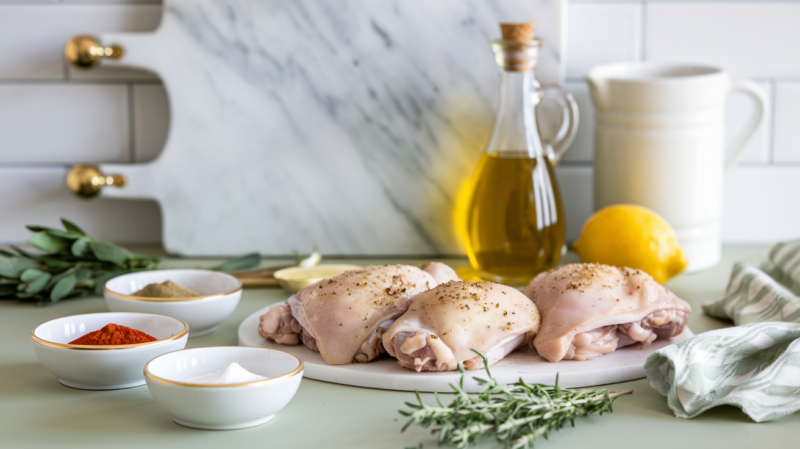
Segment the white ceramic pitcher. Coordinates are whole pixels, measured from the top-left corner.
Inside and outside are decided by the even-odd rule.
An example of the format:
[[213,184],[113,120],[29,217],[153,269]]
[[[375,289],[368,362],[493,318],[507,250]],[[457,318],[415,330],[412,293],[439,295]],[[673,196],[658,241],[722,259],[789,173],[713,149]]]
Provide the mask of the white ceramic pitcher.
[[[731,170],[763,122],[767,102],[765,93],[757,84],[744,80],[733,80],[720,68],[690,65],[669,65],[646,63],[622,63],[597,66],[586,77],[596,111],[594,170],[594,206],[596,210],[613,204],[628,203],[641,205],[656,211],[672,225],[689,260],[688,270],[694,271],[714,266],[721,257],[721,223],[724,174]],[[757,101],[757,112],[740,140],[726,153],[724,126],[725,103],[731,91],[745,91]]]

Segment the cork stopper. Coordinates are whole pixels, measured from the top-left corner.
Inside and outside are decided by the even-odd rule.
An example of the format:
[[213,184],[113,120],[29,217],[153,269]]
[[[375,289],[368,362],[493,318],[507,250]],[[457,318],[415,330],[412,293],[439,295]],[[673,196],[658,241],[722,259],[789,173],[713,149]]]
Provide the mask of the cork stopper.
[[503,41],[524,42],[533,40],[535,24],[531,21],[526,23],[500,23],[501,31]]
[[502,38],[501,40],[495,40],[490,42],[498,64],[501,68],[507,71],[521,72],[533,70],[535,68],[538,58],[538,52],[542,42],[540,39],[534,39],[534,32],[535,24],[532,22],[524,23],[500,23]]

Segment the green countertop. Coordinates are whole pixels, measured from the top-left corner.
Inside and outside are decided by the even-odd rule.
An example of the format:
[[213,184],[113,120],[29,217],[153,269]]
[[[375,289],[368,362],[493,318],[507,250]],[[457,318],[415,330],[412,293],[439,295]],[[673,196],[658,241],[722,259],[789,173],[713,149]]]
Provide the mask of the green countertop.
[[[201,431],[178,426],[152,399],[146,386],[114,391],[84,391],[65,387],[39,363],[32,349],[29,334],[37,324],[61,316],[108,311],[102,298],[87,298],[41,307],[9,301],[0,301],[0,339],[4,344],[0,354],[0,448],[30,447],[67,448],[73,447],[156,448],[241,447],[258,448],[375,448],[436,447],[436,440],[427,431],[412,427],[400,434],[404,421],[397,411],[414,394],[345,386],[304,379],[293,401],[269,423],[254,428],[231,431]],[[646,379],[607,386],[614,391],[633,390],[635,394],[617,399],[613,414],[576,420],[575,429],[567,427],[536,443],[536,448],[621,447],[632,445],[654,449],[696,448],[799,447],[800,412],[773,422],[756,424],[735,407],[720,407],[691,420],[677,419],[668,408],[665,398],[649,387]],[[679,276],[667,286],[694,306],[688,325],[697,333],[730,325],[701,314],[700,303],[723,295],[733,263],[741,258],[758,264],[765,259],[767,248],[725,248],[722,262],[712,270]],[[244,318],[268,304],[286,299],[288,293],[279,289],[250,289],[245,291],[237,310],[211,335],[190,339],[187,347],[237,345],[237,328]],[[190,259],[164,261],[164,267],[210,267],[214,261]],[[390,260],[350,259],[355,264],[386,263]],[[463,259],[443,260],[455,267],[467,264]],[[479,447],[501,447],[487,437]],[[394,259],[390,262],[417,263],[421,261]],[[263,265],[280,264],[279,260],[265,261]]]

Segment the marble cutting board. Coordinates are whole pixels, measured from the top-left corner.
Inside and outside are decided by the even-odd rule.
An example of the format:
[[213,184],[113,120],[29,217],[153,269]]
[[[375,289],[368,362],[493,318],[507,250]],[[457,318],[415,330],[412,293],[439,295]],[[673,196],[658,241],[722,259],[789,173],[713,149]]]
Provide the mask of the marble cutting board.
[[[258,334],[259,317],[267,312],[270,307],[284,303],[283,301],[254,312],[241,323],[238,330],[239,346],[263,347],[288,352],[302,359],[304,364],[304,377],[338,384],[390,390],[434,392],[452,392],[450,385],[458,383],[461,376],[459,372],[425,372],[417,373],[400,367],[395,359],[385,355],[368,363],[357,363],[346,365],[327,365],[318,352],[312,351],[302,345],[289,346],[267,341]],[[657,340],[646,347],[627,347],[589,361],[564,361],[556,363],[548,362],[537,354],[523,350],[515,351],[490,368],[492,375],[499,383],[512,384],[521,378],[526,382],[553,385],[558,374],[560,386],[568,388],[581,388],[645,378],[644,364],[649,355],[665,346],[685,340],[693,336],[693,332],[687,327],[681,334],[666,340]],[[474,380],[474,376],[485,378],[485,371],[470,371],[464,380],[464,390],[473,393],[481,392],[486,388]]]
[[171,107],[170,133],[161,154],[149,164],[101,164],[104,173],[122,173],[129,181],[123,189],[104,189],[103,197],[157,199],[162,209],[165,250],[179,255],[234,255],[256,250],[266,255],[285,255],[317,245],[323,254],[400,255],[462,254],[454,229],[454,212],[458,194],[475,167],[492,124],[498,70],[486,41],[499,37],[498,21],[536,21],[536,35],[546,39],[537,76],[545,83],[561,82],[565,6],[563,0],[336,0],[165,0],[163,19],[156,32],[103,34],[102,44],[120,44],[127,50],[123,59],[103,64],[144,68],[161,76]]

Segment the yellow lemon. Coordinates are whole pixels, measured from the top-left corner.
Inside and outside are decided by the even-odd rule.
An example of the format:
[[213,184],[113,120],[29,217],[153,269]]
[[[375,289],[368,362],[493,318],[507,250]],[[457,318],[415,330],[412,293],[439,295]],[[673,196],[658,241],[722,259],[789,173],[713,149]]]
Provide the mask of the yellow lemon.
[[683,271],[687,265],[687,258],[679,246],[677,236],[671,227],[661,216],[646,208],[634,205],[621,204],[607,207],[593,214],[584,225],[581,235],[571,248],[579,255],[582,262],[588,263],[592,262],[644,270],[660,283],[663,283]]

